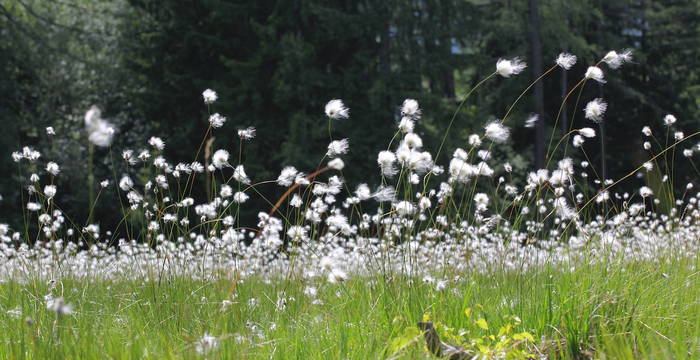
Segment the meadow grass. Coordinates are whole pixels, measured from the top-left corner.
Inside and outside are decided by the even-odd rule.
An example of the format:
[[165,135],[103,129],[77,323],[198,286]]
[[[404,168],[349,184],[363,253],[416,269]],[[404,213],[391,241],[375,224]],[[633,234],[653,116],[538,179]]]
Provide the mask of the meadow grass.
[[[0,285],[0,359],[185,359],[189,358],[362,359],[392,358],[401,359],[431,359],[416,323],[429,316],[442,330],[447,327],[464,330],[466,338],[494,334],[515,315],[522,320],[521,329],[533,335],[536,341],[526,347],[536,357],[571,359],[583,358],[618,359],[654,358],[695,359],[700,358],[700,259],[661,257],[659,261],[582,262],[568,269],[539,268],[523,272],[503,271],[435,274],[450,280],[442,291],[427,279],[398,275],[380,275],[354,278],[337,284],[313,283],[297,278],[266,279],[257,277],[240,280],[234,275],[210,282],[168,277],[160,281],[68,279],[55,283],[43,281],[9,281]],[[73,314],[59,315],[47,309],[44,298],[48,294],[62,296],[73,305]],[[196,349],[204,333],[214,335],[218,344],[203,354]],[[487,321],[488,331],[476,325],[476,318]],[[316,296],[304,292],[309,285],[318,287]]]
[[[500,120],[488,121],[482,132],[469,135],[463,147],[454,149],[446,167],[440,155],[458,112],[478,86],[497,75],[507,78],[524,70],[524,62],[500,59],[496,70],[470,90],[456,109],[435,155],[423,147],[423,139],[413,131],[423,112],[414,98],[403,101],[396,133],[377,159],[382,182],[357,184],[354,193],[342,176],[350,140],[333,138],[332,123],[349,119],[349,109],[337,98],[325,106],[330,143],[316,170],[284,166],[276,180],[249,178],[242,163],[244,142],[254,140],[255,128],[238,129],[238,155],[214,146],[212,132],[224,126],[226,118],[210,110],[218,95],[208,88],[202,95],[210,116],[207,132],[191,163],[170,163],[164,158],[165,140],[154,136],[143,151],[123,150],[124,175],[102,180],[97,195],[91,166],[88,175],[91,209],[84,227],[62,211],[57,182],[61,167],[28,146],[12,154],[26,183],[27,201],[23,206],[24,230],[0,223],[0,359],[249,359],[417,359],[433,357],[418,323],[432,322],[443,341],[465,348],[471,359],[700,359],[699,196],[691,182],[676,190],[672,175],[676,146],[700,134],[685,135],[675,128],[675,115],[664,116],[666,143],[663,147],[646,125],[641,131],[649,160],[618,180],[599,178],[582,144],[597,136],[591,127],[570,128],[547,153],[547,166],[514,177],[512,164],[492,156],[491,149],[509,140],[511,129],[503,124],[517,102],[536,83],[558,66],[568,70],[577,58],[563,52],[554,65],[523,91]],[[115,131],[95,105],[84,116],[90,147],[110,147]],[[611,52],[589,69],[564,100],[591,80],[603,83],[602,62],[614,69],[631,59],[629,51]],[[124,218],[114,229],[102,229],[92,212],[99,201],[119,201]],[[258,209],[258,224],[241,224],[241,211],[255,195],[270,205]],[[599,98],[587,103],[584,118],[599,124],[608,105]],[[634,175],[650,184],[631,192],[612,188]],[[268,185],[287,189],[276,201],[263,194]],[[206,183],[205,199],[190,198],[195,183]],[[528,117],[524,127],[534,126],[538,117]],[[696,150],[686,148],[682,156],[689,159]],[[576,154],[567,153],[569,141]],[[113,187],[116,198],[107,197]]]

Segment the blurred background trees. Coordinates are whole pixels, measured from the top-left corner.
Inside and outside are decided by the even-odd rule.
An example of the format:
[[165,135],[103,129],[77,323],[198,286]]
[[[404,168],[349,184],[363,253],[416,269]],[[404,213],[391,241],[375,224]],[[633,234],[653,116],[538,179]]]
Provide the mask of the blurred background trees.
[[[660,119],[668,112],[679,117],[677,128],[688,133],[698,129],[700,1],[601,0],[595,1],[538,0],[539,22],[533,23],[530,14],[532,1],[442,0],[229,0],[0,0],[0,122],[5,133],[0,139],[0,196],[0,219],[19,225],[22,193],[17,167],[9,154],[24,145],[34,146],[62,166],[59,198],[64,210],[75,219],[87,218],[87,140],[82,115],[94,103],[118,129],[112,149],[97,150],[95,180],[119,178],[124,170],[120,155],[123,148],[142,149],[150,136],[161,136],[166,142],[165,153],[171,161],[192,161],[207,126],[207,109],[201,101],[201,91],[210,87],[220,94],[212,109],[229,118],[224,127],[215,132],[215,147],[237,152],[236,129],[251,126],[258,128],[258,137],[244,151],[247,173],[255,180],[273,179],[285,164],[307,171],[315,169],[328,143],[328,130],[322,107],[331,98],[342,98],[351,109],[351,120],[333,122],[333,137],[348,137],[352,145],[344,175],[353,183],[379,181],[375,153],[386,148],[398,121],[399,107],[404,98],[416,98],[425,112],[416,130],[435,153],[453,112],[465,93],[485,76],[494,71],[497,58],[519,56],[531,63],[533,30],[539,31],[544,70],[551,66],[558,53],[565,50],[579,56],[579,63],[569,72],[556,70],[543,80],[543,111],[539,111],[531,90],[506,122],[513,129],[513,141],[494,150],[497,158],[510,161],[519,172],[534,169],[535,130],[522,125],[528,114],[540,112],[545,138],[561,135],[561,123],[555,128],[554,119],[564,93],[580,79],[586,68],[612,49],[633,48],[635,61],[619,70],[608,70],[605,88],[587,84],[576,112],[572,99],[562,120],[577,127],[593,126],[581,117],[584,102],[601,95],[611,103],[604,121],[606,156],[602,157],[599,137],[584,145],[596,171],[618,179],[646,159],[641,146],[641,126],[649,125],[662,137],[666,134]],[[458,116],[442,156],[465,144],[468,134],[476,132],[489,120],[502,117],[510,104],[533,78],[529,71],[511,79],[495,79],[477,92]],[[119,222],[114,186],[99,201],[96,217],[107,225]],[[676,169],[674,181],[681,185],[697,172],[685,163]],[[58,135],[49,138],[43,129],[53,125]],[[282,189],[270,187],[265,194],[273,199]],[[251,209],[265,208],[266,202],[259,200]],[[194,189],[203,194],[203,185]]]

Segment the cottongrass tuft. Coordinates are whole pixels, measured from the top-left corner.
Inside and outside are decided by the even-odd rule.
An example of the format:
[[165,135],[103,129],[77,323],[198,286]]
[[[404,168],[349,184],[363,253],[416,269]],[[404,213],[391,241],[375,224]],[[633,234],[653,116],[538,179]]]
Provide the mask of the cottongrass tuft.
[[45,169],[47,172],[48,173],[54,176],[56,176],[60,173],[60,169],[59,165],[54,162],[48,162]]
[[107,121],[101,118],[101,110],[95,105],[94,105],[85,113],[85,124],[88,134],[88,138],[91,143],[99,147],[107,147],[111,145],[115,132],[114,127]]
[[588,79],[592,79],[600,83],[606,83],[603,72],[599,67],[595,66],[590,66],[587,70],[585,74],[585,78]]
[[583,127],[585,128],[578,129],[577,132],[581,135],[587,138],[593,138],[597,135],[596,134],[595,130],[589,127]]
[[256,133],[256,129],[252,126],[244,129],[239,129],[237,133],[240,139],[243,140],[251,140],[255,137]]
[[346,154],[349,148],[349,139],[342,139],[333,141],[328,145],[328,149],[326,155],[326,156],[330,157],[334,157],[338,155]]
[[668,114],[663,118],[663,121],[664,125],[669,126],[670,126],[676,123],[677,122],[677,118],[674,115]]
[[558,56],[556,60],[555,60],[557,65],[565,69],[565,70],[569,70],[575,64],[577,60],[577,56],[567,53],[563,52],[558,55]]
[[327,117],[331,119],[345,119],[349,118],[350,114],[350,110],[345,106],[342,100],[338,99],[333,99],[328,102],[325,106],[324,110]]
[[217,100],[218,98],[217,94],[214,90],[210,89],[207,89],[203,91],[202,96],[205,104],[211,104]]
[[507,78],[513,75],[516,75],[520,73],[525,69],[527,65],[517,57],[507,60],[509,59],[498,59],[496,66],[496,72],[503,77]]
[[492,121],[488,123],[485,127],[485,136],[489,139],[497,143],[502,143],[508,140],[510,134],[510,130],[506,127],[499,121],[495,120],[497,121]]
[[603,116],[607,108],[607,104],[600,98],[596,98],[587,104],[584,110],[586,118],[596,123],[600,123],[603,119]]
[[225,150],[221,149],[220,149],[216,151],[215,152],[212,157],[212,165],[218,169],[220,169],[226,166],[230,166],[228,165],[229,157],[229,152]]
[[215,114],[210,115],[209,120],[210,125],[214,128],[219,128],[223,126],[226,121],[226,118],[218,113],[213,113]]
[[632,61],[632,51],[629,49],[625,49],[620,54],[615,51],[610,51],[603,57],[602,61],[606,63],[611,69],[616,69],[625,63]]
[[417,101],[413,99],[405,99],[403,103],[401,108],[401,112],[402,116],[406,116],[414,119],[421,116],[421,110]]

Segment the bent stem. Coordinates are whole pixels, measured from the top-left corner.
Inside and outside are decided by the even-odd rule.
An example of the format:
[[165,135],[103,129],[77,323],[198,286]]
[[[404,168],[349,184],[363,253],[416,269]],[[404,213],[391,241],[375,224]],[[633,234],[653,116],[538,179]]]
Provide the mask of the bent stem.
[[[295,183],[295,184],[288,188],[288,190],[280,197],[271,210],[268,214],[271,217],[282,204],[287,197],[296,189],[301,185],[299,183]],[[310,181],[319,175],[333,168],[329,167],[324,167],[306,176],[305,179]]]
[[[700,130],[676,142],[664,149],[660,152],[652,157],[646,162],[654,161],[661,156],[666,154],[670,150],[675,148],[678,144],[684,141],[694,137],[700,134]],[[626,179],[632,176],[642,169],[645,166],[642,164],[619,179],[606,187],[605,187],[599,191],[601,192],[607,191]],[[595,201],[596,197],[594,196],[585,203],[577,212],[578,215],[593,202]],[[571,225],[571,222],[567,227]]]
[[[587,79],[585,77],[579,81],[566,95],[562,101],[560,106],[554,123],[552,132],[550,138],[546,155],[547,161],[545,168],[547,168],[549,163],[551,159],[550,156],[550,152],[555,133],[557,130],[557,125],[564,107],[569,97],[573,92],[575,90],[580,86],[586,83]],[[573,126],[573,120],[570,125]]]
[[435,162],[437,162],[444,144],[458,113],[460,112],[466,101],[476,89],[477,89],[484,83],[491,78],[497,74],[497,72],[493,72],[493,73],[483,79],[468,92],[458,106],[453,115],[444,134],[443,138],[436,154],[435,158]]
[[524,89],[508,109],[506,113],[503,117],[501,121],[501,123],[505,123],[506,118],[507,118],[515,106],[524,95],[538,82],[548,74],[558,67],[557,63],[543,73],[531,83],[528,87]]

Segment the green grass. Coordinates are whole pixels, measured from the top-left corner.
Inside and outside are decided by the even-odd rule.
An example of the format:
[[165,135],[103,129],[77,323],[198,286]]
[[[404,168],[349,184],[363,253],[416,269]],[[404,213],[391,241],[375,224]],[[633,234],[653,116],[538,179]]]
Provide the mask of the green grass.
[[[201,281],[166,279],[160,282],[125,280],[118,281],[65,279],[57,283],[53,292],[73,305],[74,314],[61,317],[47,310],[43,298],[49,291],[47,282],[40,281],[0,283],[0,359],[173,359],[203,357],[196,352],[194,344],[206,332],[220,338],[220,346],[207,357],[226,359],[365,359],[388,358],[413,359],[430,358],[420,336],[416,337],[415,325],[428,312],[433,321],[457,329],[464,328],[474,335],[494,333],[514,315],[522,319],[522,327],[538,340],[529,346],[532,352],[542,352],[551,358],[654,359],[700,359],[700,260],[668,259],[660,263],[644,262],[585,265],[563,271],[544,269],[520,274],[501,272],[487,274],[469,273],[434,274],[441,278],[462,277],[441,291],[417,278],[376,276],[369,278],[354,278],[341,284],[328,284],[322,278],[311,283],[298,279],[283,279],[267,282],[260,279]],[[303,291],[308,284],[317,286],[322,305],[313,305]],[[284,310],[277,310],[278,294],[283,291],[291,299]],[[490,332],[474,326],[474,318],[483,318],[489,322]],[[400,343],[408,336],[417,338],[402,348],[386,345]],[[225,298],[235,302],[222,311],[222,302]],[[19,307],[23,315],[14,316],[6,312]],[[249,324],[253,324],[265,334],[259,338]],[[473,308],[471,319],[465,315],[465,308]],[[251,298],[257,298],[257,307],[248,305]]]

